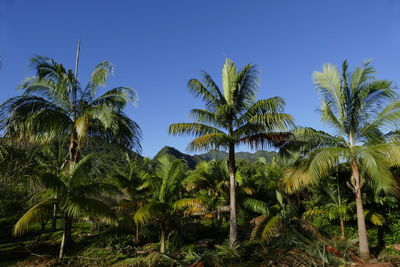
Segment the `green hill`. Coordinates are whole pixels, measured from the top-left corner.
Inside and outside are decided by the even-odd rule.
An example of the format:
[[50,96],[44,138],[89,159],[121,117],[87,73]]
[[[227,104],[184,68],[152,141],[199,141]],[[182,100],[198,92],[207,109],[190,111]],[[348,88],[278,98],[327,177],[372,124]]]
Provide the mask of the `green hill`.
[[188,167],[193,169],[199,161],[198,161],[191,156],[187,154],[185,154],[176,149],[172,147],[166,146],[164,146],[156,155],[153,159],[153,161],[156,161],[163,156],[166,155],[170,156],[172,158],[185,160],[184,161],[187,163]]
[[[271,162],[273,157],[277,155],[277,153],[272,151],[258,150],[260,151],[254,152],[256,153],[246,152],[237,152],[236,154],[236,158],[239,159],[246,160],[252,162],[256,161],[260,158],[264,158],[268,161],[266,162]],[[215,159],[220,160],[226,160],[228,157],[228,153],[224,151],[218,151],[214,150],[216,151],[212,151],[202,154],[192,156],[198,159],[206,160],[206,161]]]
[[[224,151],[220,151],[216,150],[201,154],[192,155],[192,156],[181,152],[173,147],[165,146],[159,151],[153,159],[155,161],[164,155],[168,155],[172,158],[181,159],[185,161],[188,164],[189,168],[194,168],[198,162],[204,161],[217,160],[226,160],[228,157],[228,153]],[[277,152],[261,150],[254,153],[248,152],[236,152],[236,158],[240,160],[246,160],[251,162],[255,162],[260,158],[265,158],[267,162],[271,162],[273,157],[277,155]]]

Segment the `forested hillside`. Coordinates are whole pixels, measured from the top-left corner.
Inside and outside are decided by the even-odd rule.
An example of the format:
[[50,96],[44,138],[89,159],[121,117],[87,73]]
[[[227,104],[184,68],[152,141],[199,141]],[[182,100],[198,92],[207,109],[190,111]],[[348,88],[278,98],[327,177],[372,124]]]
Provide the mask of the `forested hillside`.
[[[183,153],[172,147],[165,146],[159,151],[153,159],[155,161],[165,155],[169,155],[171,158],[184,160],[190,168],[195,168],[196,164],[202,161],[221,160],[228,160],[228,153],[224,151],[213,150],[206,153],[191,155]],[[261,150],[253,153],[249,152],[236,152],[236,158],[240,160],[245,160],[251,162],[255,162],[261,158],[265,158],[266,162],[271,163],[273,159],[278,157],[278,154],[275,152]]]

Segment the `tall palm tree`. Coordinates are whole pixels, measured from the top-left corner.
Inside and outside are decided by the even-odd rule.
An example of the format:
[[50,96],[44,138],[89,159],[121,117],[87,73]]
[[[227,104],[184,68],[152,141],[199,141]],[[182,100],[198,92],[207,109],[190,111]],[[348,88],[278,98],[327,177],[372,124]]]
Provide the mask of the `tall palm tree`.
[[[114,142],[126,148],[133,149],[140,151],[141,130],[137,124],[122,112],[127,103],[136,101],[135,92],[132,88],[118,87],[107,91],[103,94],[96,98],[99,89],[106,84],[110,75],[113,71],[113,65],[106,61],[98,64],[92,73],[87,86],[82,88],[77,76],[78,56],[75,74],[71,69],[67,69],[61,64],[48,57],[37,56],[31,59],[31,66],[35,70],[36,75],[23,81],[20,88],[24,90],[24,94],[12,98],[4,102],[0,107],[0,129],[5,132],[5,136],[19,143],[29,143],[33,142],[48,143],[58,138],[69,137],[69,158],[62,164],[62,168],[76,164],[80,161],[82,148],[87,137],[97,138],[107,142]],[[68,228],[72,225],[72,219],[65,214],[64,219]],[[71,237],[63,237],[66,243]],[[68,230],[67,235],[72,231]]]
[[384,80],[378,80],[374,77],[375,71],[368,61],[362,66],[356,68],[353,72],[349,72],[347,61],[343,61],[341,72],[334,65],[328,64],[324,65],[323,72],[314,72],[313,79],[316,86],[322,97],[320,110],[321,120],[333,128],[336,135],[332,136],[322,132],[311,129],[298,129],[296,134],[298,147],[305,155],[305,159],[299,162],[288,174],[286,181],[288,187],[294,189],[317,181],[328,176],[330,171],[339,163],[348,162],[351,167],[351,176],[347,183],[348,187],[353,191],[356,203],[359,243],[360,254],[366,258],[370,258],[363,207],[362,190],[364,184],[369,183],[377,191],[394,192],[395,182],[389,169],[393,165],[399,165],[400,153],[398,144],[393,142],[387,142],[383,132],[398,124],[400,117],[400,103],[390,81]]
[[150,175],[143,176],[143,186],[149,188],[152,194],[152,195],[148,202],[143,205],[134,215],[134,220],[136,224],[144,224],[153,219],[159,225],[161,234],[160,241],[160,252],[165,254],[166,244],[166,237],[168,229],[171,225],[172,216],[171,216],[174,211],[173,205],[178,199],[184,188],[181,183],[185,177],[186,173],[186,165],[180,160],[172,160],[166,155],[159,159],[159,165],[154,176],[148,176]]
[[254,65],[246,65],[243,69],[237,70],[236,66],[230,59],[226,59],[222,69],[222,91],[208,73],[202,72],[202,82],[196,79],[189,80],[188,87],[195,96],[201,98],[205,105],[206,109],[192,109],[191,114],[196,122],[190,123],[178,123],[170,125],[168,133],[176,135],[191,135],[197,137],[189,144],[188,149],[193,151],[219,149],[228,150],[229,154],[228,161],[228,168],[230,180],[230,225],[229,244],[231,248],[237,240],[236,197],[236,182],[235,178],[237,168],[235,158],[235,146],[246,144],[253,148],[268,146],[278,146],[288,137],[288,133],[282,133],[294,122],[290,115],[283,113],[284,107],[284,100],[278,97],[256,101],[256,91],[258,87],[258,73]]

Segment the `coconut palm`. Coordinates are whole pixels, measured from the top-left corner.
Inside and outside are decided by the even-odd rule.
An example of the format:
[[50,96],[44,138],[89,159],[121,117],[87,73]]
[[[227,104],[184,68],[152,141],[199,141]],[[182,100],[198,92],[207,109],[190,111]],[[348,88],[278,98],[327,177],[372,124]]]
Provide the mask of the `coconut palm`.
[[392,87],[392,82],[385,80],[378,80],[374,77],[375,71],[368,61],[362,66],[358,67],[352,72],[348,72],[348,64],[344,60],[341,72],[332,64],[325,64],[322,72],[314,72],[313,79],[322,98],[320,112],[322,121],[330,125],[335,131],[335,136],[311,129],[298,129],[295,134],[297,138],[295,142],[297,147],[306,157],[298,161],[293,169],[287,173],[286,184],[288,189],[294,189],[317,182],[320,179],[328,177],[329,172],[339,163],[347,162],[351,167],[351,173],[347,185],[354,193],[356,203],[359,243],[360,254],[366,258],[370,258],[363,207],[362,190],[364,184],[369,183],[376,192],[382,192],[394,193],[395,182],[389,169],[393,165],[399,165],[400,153],[398,144],[393,142],[386,142],[384,132],[397,125],[400,118],[400,104],[397,100],[397,96]]
[[159,225],[161,234],[160,241],[160,252],[165,254],[166,244],[166,235],[169,228],[172,224],[170,223],[173,218],[171,216],[174,211],[173,205],[179,198],[184,189],[181,183],[185,177],[186,173],[186,165],[180,160],[172,160],[166,155],[159,159],[159,165],[154,176],[147,176],[143,178],[143,187],[149,188],[152,195],[148,202],[143,205],[134,215],[134,220],[136,224],[144,224],[152,220],[156,222]]
[[[62,163],[62,168],[75,165],[80,161],[82,149],[88,136],[108,142],[113,142],[130,149],[140,150],[141,131],[138,125],[124,114],[122,110],[128,102],[134,102],[136,98],[134,90],[126,87],[118,87],[107,91],[103,94],[96,98],[99,88],[106,84],[109,76],[113,71],[113,65],[106,61],[98,64],[92,73],[86,87],[82,88],[78,79],[76,70],[75,75],[71,69],[67,69],[61,64],[48,57],[37,56],[31,59],[31,66],[35,70],[36,75],[23,81],[20,88],[24,90],[24,94],[12,98],[4,102],[0,107],[0,129],[5,132],[5,136],[14,142],[23,143],[49,143],[56,139],[69,138],[69,157]],[[68,222],[66,226],[72,225],[72,220],[66,214],[64,219]],[[63,237],[67,243],[70,237]],[[64,232],[70,234],[70,229]]]
[[222,89],[218,87],[216,83],[208,73],[202,72],[202,82],[196,79],[189,80],[188,87],[195,96],[201,98],[205,105],[205,109],[192,109],[191,114],[196,122],[188,123],[178,123],[170,125],[168,133],[176,135],[191,135],[197,137],[187,146],[190,151],[219,149],[228,150],[229,154],[228,161],[228,167],[230,182],[230,226],[229,243],[231,247],[237,240],[236,197],[236,173],[235,148],[239,145],[246,144],[253,148],[269,146],[279,146],[289,134],[283,132],[294,122],[290,115],[283,113],[284,105],[283,99],[277,97],[256,101],[256,91],[258,87],[258,73],[254,65],[247,65],[242,69],[238,70],[232,60],[226,59],[222,69]]

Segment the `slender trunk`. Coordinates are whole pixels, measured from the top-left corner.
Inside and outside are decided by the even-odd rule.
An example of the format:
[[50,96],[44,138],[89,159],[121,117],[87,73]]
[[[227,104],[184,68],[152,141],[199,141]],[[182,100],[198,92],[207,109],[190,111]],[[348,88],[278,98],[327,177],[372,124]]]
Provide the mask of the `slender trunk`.
[[41,222],[41,229],[40,233],[36,239],[38,241],[40,240],[41,236],[45,231],[45,228],[47,224],[48,220]]
[[367,233],[364,215],[363,209],[361,189],[361,183],[360,176],[357,164],[354,160],[351,165],[352,167],[352,174],[355,180],[355,186],[354,188],[355,192],[357,216],[358,231],[359,241],[359,245],[360,255],[365,258],[368,259],[370,258],[370,255],[368,243]]
[[378,228],[378,247],[376,253],[378,255],[379,255],[381,251],[385,248],[385,241],[384,236],[385,232],[385,228],[386,227],[382,226]]
[[80,158],[80,149],[78,141],[77,133],[74,131],[72,135],[71,135],[69,151],[70,155],[70,160],[75,163],[79,162]]
[[234,144],[231,144],[229,148],[228,170],[229,174],[230,182],[230,225],[229,242],[229,246],[232,247],[237,241],[237,228],[236,207],[236,181],[235,177],[236,173],[235,154],[235,151]]
[[63,258],[63,257],[65,253],[65,249],[73,245],[72,234],[72,218],[66,215],[64,217],[64,231],[60,248],[59,258]]
[[44,233],[47,222],[48,221],[44,222],[41,222],[41,234]]
[[[76,80],[71,89],[72,89],[71,102],[72,110],[73,122],[75,123],[78,116],[77,112],[77,100],[78,80],[77,82],[78,76],[78,71],[80,52],[80,40],[78,40],[76,55],[75,70],[75,76]],[[71,135],[69,153],[70,151],[70,160],[75,163],[79,162],[80,158],[80,149],[79,145],[77,132],[74,125],[73,131]]]
[[[337,188],[338,198],[338,202],[340,209],[342,206],[341,195],[339,183],[339,179],[338,168],[336,168],[336,176]],[[340,215],[340,219],[339,217],[340,222],[341,240],[344,240],[345,238],[345,224],[344,220],[343,215]]]
[[[63,258],[66,248],[70,247],[73,243],[72,236],[71,237],[72,229],[72,218],[66,215],[64,215],[64,231],[60,248],[59,258]],[[78,145],[78,141],[76,132],[74,131],[71,136],[70,143],[69,151],[70,155],[70,159],[71,163],[75,163],[79,162],[80,158],[80,153]],[[70,166],[70,171],[73,170],[71,169],[73,165]]]
[[139,224],[136,223],[135,226],[136,224],[136,241],[140,240],[139,239]]
[[345,223],[343,218],[341,216],[340,220],[340,224],[341,238],[339,239],[344,240],[345,238]]
[[[64,217],[64,231],[60,248],[59,258],[63,258],[65,251],[65,249],[73,245],[72,234],[72,218],[65,214]],[[79,162],[80,158],[80,149],[78,140],[78,136],[74,124],[74,127],[71,135],[70,144],[69,150],[71,163],[75,163]],[[73,122],[75,123],[77,118],[77,96],[78,84],[76,79],[72,87],[72,100],[71,98]],[[79,39],[77,47],[76,59],[75,72],[75,78],[78,79],[78,70],[80,50],[80,41]]]
[[57,205],[55,204],[53,204],[53,208],[52,221],[52,226],[51,228],[52,232],[55,232],[57,227],[57,212],[56,214],[57,209]]
[[165,252],[165,231],[164,227],[165,229],[163,222],[161,225],[161,235],[160,248],[160,252],[164,254]]

